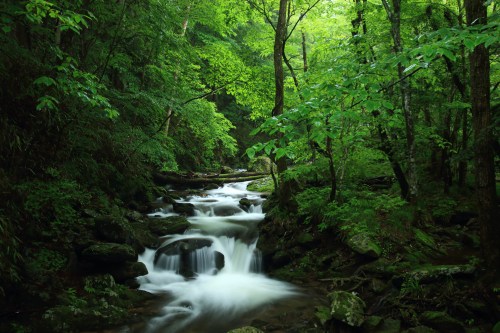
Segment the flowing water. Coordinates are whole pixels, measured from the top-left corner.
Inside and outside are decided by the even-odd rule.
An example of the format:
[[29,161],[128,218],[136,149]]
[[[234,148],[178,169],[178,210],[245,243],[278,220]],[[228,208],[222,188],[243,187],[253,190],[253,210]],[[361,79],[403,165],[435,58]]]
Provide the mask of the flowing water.
[[[181,235],[165,235],[163,245],[157,250],[146,250],[139,258],[148,268],[149,274],[138,278],[141,285],[140,289],[154,293],[165,294],[167,300],[158,316],[151,319],[144,330],[151,333],[204,332],[214,333],[224,332],[247,323],[258,315],[298,295],[297,289],[292,285],[266,277],[261,271],[261,256],[257,246],[258,237],[257,225],[264,217],[261,204],[263,200],[258,193],[246,191],[247,182],[227,184],[215,190],[206,191],[200,196],[190,196],[178,201],[180,203],[192,203],[195,207],[195,216],[188,219],[192,226],[187,232]],[[252,204],[249,208],[242,208],[238,202],[243,198],[248,198]],[[169,216],[174,214],[167,208],[151,215]]]

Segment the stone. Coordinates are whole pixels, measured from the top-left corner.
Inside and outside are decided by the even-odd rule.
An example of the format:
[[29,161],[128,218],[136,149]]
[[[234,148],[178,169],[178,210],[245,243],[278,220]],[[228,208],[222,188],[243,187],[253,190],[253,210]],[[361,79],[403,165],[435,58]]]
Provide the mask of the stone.
[[264,333],[263,331],[254,327],[248,326],[240,328],[239,328],[232,330],[226,333]]
[[181,215],[188,216],[194,216],[194,205],[190,203],[180,203],[177,202],[173,203],[173,211]]
[[385,318],[387,319],[384,319],[382,324],[379,328],[372,332],[375,333],[399,333],[401,329],[401,321],[396,319],[389,318]]
[[462,323],[445,312],[437,311],[426,311],[421,314],[420,318],[420,322],[440,332],[454,332],[461,333],[466,332]]
[[363,323],[362,327],[364,333],[370,333],[375,332],[375,330],[381,326],[384,320],[382,317],[378,316],[370,316],[366,318],[366,319]]
[[349,238],[346,243],[352,250],[359,254],[368,256],[374,258],[379,258],[382,251],[381,247],[367,234],[363,233],[359,233]]
[[136,240],[133,234],[133,231],[130,226],[127,220],[120,218],[112,216],[103,216],[95,219],[95,230],[98,236],[102,239],[110,242],[126,244],[134,244]]
[[239,202],[240,207],[241,207],[246,210],[248,210],[248,208],[252,205],[252,201],[247,198],[242,198]]
[[402,332],[403,333],[438,333],[437,331],[429,327],[425,326],[416,326],[418,327],[409,328],[409,329]]
[[404,280],[408,280],[412,279],[417,281],[426,282],[431,282],[439,279],[444,277],[461,276],[468,276],[473,275],[476,270],[475,266],[468,264],[462,265],[424,265],[402,275],[401,276]]
[[127,261],[133,261],[137,260],[137,254],[133,248],[128,245],[123,244],[111,243],[98,243],[90,246],[84,249],[81,254],[82,258],[88,261],[98,263],[123,263]]
[[272,163],[270,158],[266,156],[260,156],[251,160],[248,166],[248,171],[253,172],[266,173],[270,173],[271,169]]
[[297,242],[301,245],[306,247],[314,244],[315,242],[314,236],[310,233],[306,232],[303,232],[299,234],[297,238]]
[[148,227],[151,232],[159,236],[162,236],[170,234],[182,234],[187,229],[191,226],[191,225],[185,217],[181,216],[171,216],[164,218],[153,218],[149,219],[148,223]]
[[123,264],[111,267],[109,267],[109,272],[114,278],[117,282],[121,283],[131,279],[137,278],[136,277],[148,274],[148,271],[144,263],[140,262],[125,262]]
[[226,166],[222,166],[220,172],[222,174],[228,174],[235,173],[235,171],[230,167]]
[[357,296],[352,293],[344,291],[335,291],[327,295],[331,302],[331,314],[333,318],[345,323],[351,326],[355,327],[359,327],[363,324],[364,320],[364,315],[365,303]]
[[218,184],[212,183],[208,183],[210,184],[206,184],[204,187],[205,190],[214,190],[219,188],[220,186]]

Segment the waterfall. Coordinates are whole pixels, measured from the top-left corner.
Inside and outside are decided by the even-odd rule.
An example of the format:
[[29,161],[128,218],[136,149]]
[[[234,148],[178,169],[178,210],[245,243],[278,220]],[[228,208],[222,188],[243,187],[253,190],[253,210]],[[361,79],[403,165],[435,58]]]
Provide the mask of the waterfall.
[[[142,290],[169,295],[169,300],[164,306],[160,315],[152,319],[148,324],[147,332],[175,333],[180,332],[224,332],[235,327],[247,317],[256,314],[266,305],[297,295],[297,290],[292,285],[269,278],[262,274],[262,256],[257,247],[258,240],[257,225],[264,217],[261,206],[263,201],[259,194],[245,190],[248,182],[230,183],[215,190],[206,191],[203,196],[189,196],[178,201],[195,205],[195,216],[188,218],[192,226],[184,235],[169,235],[161,248],[174,249],[156,253],[148,248],[139,258],[148,268],[149,274],[138,278]],[[246,211],[238,204],[241,198],[248,198],[253,203]],[[169,210],[163,210],[160,216],[174,214]]]

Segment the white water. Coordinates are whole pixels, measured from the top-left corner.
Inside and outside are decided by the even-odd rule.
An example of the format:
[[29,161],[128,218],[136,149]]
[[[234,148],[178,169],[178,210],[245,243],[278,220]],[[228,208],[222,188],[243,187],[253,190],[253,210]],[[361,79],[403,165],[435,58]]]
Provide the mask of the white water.
[[[167,333],[188,332],[223,332],[241,325],[271,305],[298,294],[297,290],[291,285],[267,277],[261,273],[261,257],[257,247],[257,239],[256,226],[264,217],[261,206],[263,200],[258,194],[246,190],[247,182],[228,184],[221,188],[204,192],[207,196],[192,196],[178,201],[195,204],[196,216],[189,218],[192,228],[182,235],[170,235],[164,242],[161,248],[168,249],[157,256],[154,250],[147,250],[138,258],[147,266],[149,274],[138,278],[141,285],[140,289],[155,293],[165,293],[170,297],[159,315],[148,322],[146,332],[163,332]],[[194,273],[193,278],[187,279],[177,273],[181,270],[182,260],[181,255],[175,251],[177,244],[198,244],[188,254],[189,269]],[[247,198],[254,203],[247,212],[239,207],[240,198]],[[223,268],[221,263],[217,264],[217,257],[223,257]],[[165,210],[162,214],[168,216],[171,212]]]

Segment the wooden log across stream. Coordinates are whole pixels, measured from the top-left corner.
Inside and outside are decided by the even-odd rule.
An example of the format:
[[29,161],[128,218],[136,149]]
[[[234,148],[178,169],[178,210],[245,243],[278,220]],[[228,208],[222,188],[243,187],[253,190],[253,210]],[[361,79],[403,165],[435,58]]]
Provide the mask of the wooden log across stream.
[[153,174],[154,183],[163,186],[168,184],[177,185],[202,186],[208,184],[222,184],[226,183],[248,181],[263,178],[269,175],[268,173],[248,172],[240,172],[224,174],[208,174],[194,173],[184,174],[172,172],[162,172]]

